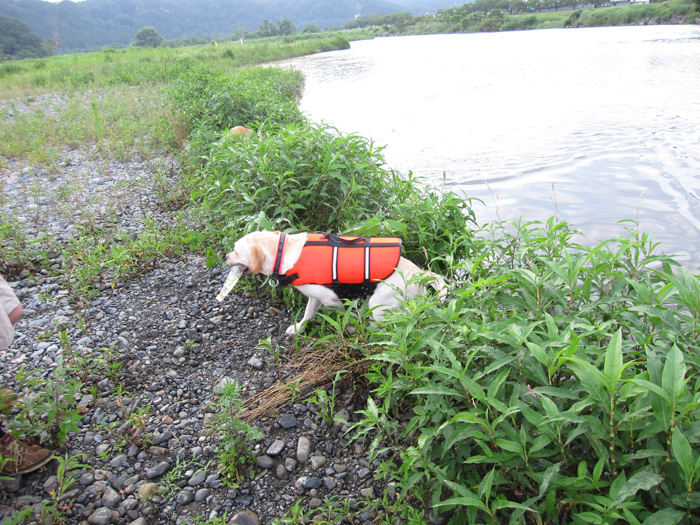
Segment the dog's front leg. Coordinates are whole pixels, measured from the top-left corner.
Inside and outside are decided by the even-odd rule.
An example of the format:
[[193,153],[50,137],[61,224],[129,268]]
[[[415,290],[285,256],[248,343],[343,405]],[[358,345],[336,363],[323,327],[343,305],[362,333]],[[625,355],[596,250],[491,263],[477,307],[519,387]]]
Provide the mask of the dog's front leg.
[[313,298],[309,298],[305,310],[303,317],[300,321],[293,324],[286,329],[286,335],[300,334],[306,321],[313,319],[321,305],[322,304],[320,300]]
[[321,285],[306,284],[308,285],[295,286],[296,289],[309,298],[302,320],[292,325],[286,330],[286,334],[289,335],[301,333],[303,326],[305,322],[314,318],[320,306],[343,307],[343,302],[331,289]]

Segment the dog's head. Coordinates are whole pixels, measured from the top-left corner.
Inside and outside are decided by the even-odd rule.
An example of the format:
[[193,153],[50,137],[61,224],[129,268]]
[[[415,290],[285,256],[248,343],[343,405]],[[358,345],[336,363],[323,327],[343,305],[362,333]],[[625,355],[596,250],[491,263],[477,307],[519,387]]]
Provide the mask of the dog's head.
[[267,275],[272,271],[266,263],[266,259],[271,256],[275,247],[274,243],[276,235],[270,232],[253,232],[236,241],[233,251],[226,255],[226,263],[231,266],[243,266],[243,275],[263,273]]

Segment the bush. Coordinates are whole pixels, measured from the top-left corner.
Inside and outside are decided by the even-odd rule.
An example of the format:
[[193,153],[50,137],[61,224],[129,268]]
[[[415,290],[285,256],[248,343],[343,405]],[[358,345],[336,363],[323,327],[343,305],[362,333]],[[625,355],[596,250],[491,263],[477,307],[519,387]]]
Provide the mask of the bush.
[[194,200],[205,202],[207,218],[204,222],[212,239],[222,242],[224,251],[245,232],[261,229],[354,233],[360,235],[397,235],[404,239],[406,256],[418,264],[427,264],[434,261],[442,268],[449,266],[448,261],[465,256],[470,237],[468,223],[473,217],[468,201],[451,193],[444,194],[423,186],[413,177],[404,178],[386,167],[380,148],[361,136],[343,134],[330,127],[306,123],[262,127],[252,136],[244,139],[227,133],[212,146],[203,165],[197,172],[198,181],[192,185],[201,188],[193,196]]
[[375,362],[369,374],[374,389],[364,423],[386,421],[391,426],[402,420],[398,452],[387,467],[405,495],[411,494],[451,518],[450,523],[697,523],[700,516],[700,493],[695,490],[700,474],[699,354],[700,283],[683,267],[672,273],[673,260],[652,254],[654,246],[646,236],[635,234],[588,249],[572,243],[569,227],[551,220],[545,224],[496,225],[490,235],[482,235],[477,252],[460,264],[466,276],[442,308],[417,300],[385,321],[385,329],[374,336],[380,352],[369,357]]
[[229,77],[210,69],[202,68],[183,75],[177,82],[175,87],[170,93],[171,104],[183,117],[189,130],[195,131],[194,136],[195,141],[211,142],[215,133],[239,125],[254,127],[260,122],[271,121],[277,123],[300,122],[303,118],[297,104],[303,93],[303,75],[297,71],[284,71],[279,69],[258,67],[244,70],[235,77]]

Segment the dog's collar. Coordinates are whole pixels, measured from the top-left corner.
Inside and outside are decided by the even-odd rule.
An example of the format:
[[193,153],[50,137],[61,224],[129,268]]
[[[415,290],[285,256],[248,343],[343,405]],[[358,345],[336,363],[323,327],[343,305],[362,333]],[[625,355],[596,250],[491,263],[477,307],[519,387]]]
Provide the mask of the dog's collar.
[[294,280],[298,278],[298,274],[288,275],[281,273],[283,259],[286,248],[288,234],[279,231],[279,238],[274,259],[275,261],[271,278],[277,281],[282,286],[287,286],[293,282]]
[[284,254],[286,247],[287,238],[287,234],[283,232],[279,232],[278,236],[279,238],[276,251],[275,258],[275,262],[273,268],[273,275],[277,275],[281,274],[281,266]]

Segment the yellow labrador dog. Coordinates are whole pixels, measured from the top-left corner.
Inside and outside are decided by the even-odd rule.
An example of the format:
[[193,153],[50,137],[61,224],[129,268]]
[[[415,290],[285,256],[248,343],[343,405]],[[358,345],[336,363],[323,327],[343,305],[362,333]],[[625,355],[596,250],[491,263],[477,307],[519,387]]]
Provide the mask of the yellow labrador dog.
[[382,319],[387,309],[399,306],[402,299],[419,296],[426,293],[425,283],[437,290],[441,303],[446,294],[446,285],[442,277],[432,272],[422,270],[413,263],[401,256],[401,240],[397,238],[353,237],[314,233],[287,234],[280,232],[258,231],[244,236],[235,243],[234,250],[226,256],[227,265],[240,267],[242,274],[263,274],[278,280],[284,286],[291,285],[309,298],[303,317],[300,321],[291,325],[286,331],[287,335],[300,333],[305,323],[314,318],[320,306],[344,307],[342,299],[370,296],[369,304],[374,320],[378,322]]

